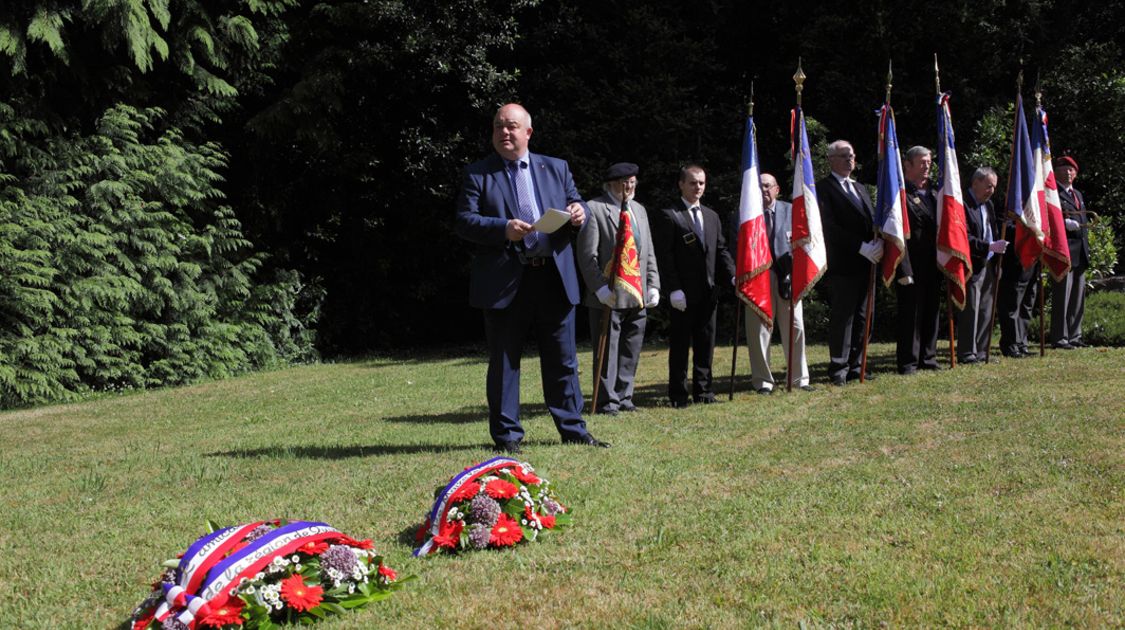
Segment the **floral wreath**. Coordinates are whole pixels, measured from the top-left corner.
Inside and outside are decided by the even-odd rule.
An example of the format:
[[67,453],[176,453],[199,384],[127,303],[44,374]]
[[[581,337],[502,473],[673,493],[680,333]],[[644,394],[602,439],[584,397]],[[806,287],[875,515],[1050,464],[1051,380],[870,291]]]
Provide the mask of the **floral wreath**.
[[194,542],[179,558],[163,562],[165,569],[153,586],[153,592],[134,611],[130,621],[131,630],[194,630],[198,628],[242,628],[267,630],[281,623],[310,623],[385,599],[413,576],[401,580],[374,549],[371,539],[356,540],[321,522],[273,520],[221,528],[208,521],[208,533]]
[[505,457],[497,457],[468,468],[452,478],[448,484],[436,490],[434,504],[425,522],[417,531],[415,556],[466,549],[503,548],[525,541],[534,541],[545,532],[571,523],[568,509],[556,499],[548,481],[536,475],[530,464]]

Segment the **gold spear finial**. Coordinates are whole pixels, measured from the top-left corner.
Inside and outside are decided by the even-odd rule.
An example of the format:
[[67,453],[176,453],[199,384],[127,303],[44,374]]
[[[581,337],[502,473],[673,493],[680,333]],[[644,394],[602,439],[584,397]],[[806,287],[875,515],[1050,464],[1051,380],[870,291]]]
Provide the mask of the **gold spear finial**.
[[886,94],[885,101],[888,105],[891,99],[892,83],[893,74],[892,69],[892,63],[890,59],[888,62],[888,71],[886,81]]
[[803,83],[807,76],[803,72],[801,65],[801,59],[799,56],[798,67],[796,72],[793,76],[796,86],[795,86],[797,105],[800,106],[802,102]]
[[1041,89],[1040,78],[1038,71],[1035,84],[1035,94],[1036,104],[1037,108],[1041,108],[1042,93]]
[[754,84],[753,79],[751,83],[750,96],[748,106],[748,115],[753,117],[754,103]]
[[936,94],[941,95],[940,78],[940,71],[938,63],[938,57],[936,51],[934,54],[935,86]]

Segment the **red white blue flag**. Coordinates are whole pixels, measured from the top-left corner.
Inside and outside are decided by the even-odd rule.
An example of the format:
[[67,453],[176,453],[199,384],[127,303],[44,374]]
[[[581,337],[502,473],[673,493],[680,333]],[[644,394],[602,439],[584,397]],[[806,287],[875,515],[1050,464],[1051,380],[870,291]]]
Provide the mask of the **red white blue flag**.
[[879,166],[875,212],[875,226],[883,238],[885,251],[881,261],[881,274],[885,286],[891,286],[897,268],[903,258],[910,230],[906,207],[906,192],[893,110],[888,102],[880,108],[879,131]]
[[792,303],[797,304],[817,282],[827,269],[827,256],[815,186],[815,176],[811,160],[805,122],[802,110],[799,106],[791,112],[791,142],[794,171],[792,195],[792,228],[790,242],[793,260],[792,283]]
[[937,264],[949,282],[949,297],[958,310],[963,310],[966,299],[966,279],[972,275],[972,270],[963,197],[949,103],[949,92],[938,96],[938,145],[939,187],[937,208]]
[[742,174],[736,268],[736,282],[737,294],[760,319],[767,328],[772,328],[773,319],[771,289],[769,269],[772,264],[769,241],[765,225],[758,156],[756,145],[756,129],[751,115],[746,121],[746,130],[743,147],[741,168]]
[[1042,166],[1032,152],[1021,96],[1017,94],[1017,98],[1006,208],[1008,212],[1016,217],[1015,250],[1024,269],[1030,268],[1039,258],[1043,249],[1042,213],[1039,195],[1042,191],[1042,178],[1038,174]]
[[1043,246],[1041,260],[1055,281],[1062,281],[1071,268],[1071,260],[1057,184],[1053,170],[1047,126],[1047,113],[1040,107],[1036,108],[1036,120],[1031,132],[1032,149],[1038,166],[1037,189],[1041,190],[1040,204],[1042,215]]

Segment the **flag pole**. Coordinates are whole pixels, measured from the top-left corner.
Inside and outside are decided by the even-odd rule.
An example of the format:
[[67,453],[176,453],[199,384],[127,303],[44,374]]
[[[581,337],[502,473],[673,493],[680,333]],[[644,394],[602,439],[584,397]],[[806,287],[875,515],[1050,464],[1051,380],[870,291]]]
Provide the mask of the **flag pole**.
[[[953,311],[952,306],[952,281],[947,279],[946,285],[947,289],[947,312],[949,335],[949,355],[950,369],[956,368],[956,346]],[[937,53],[935,51],[934,56],[935,84],[935,90],[938,97],[941,97],[940,76],[940,72]],[[942,133],[939,129],[939,140]],[[942,204],[942,199],[937,201]]]
[[[608,305],[603,305],[602,324],[600,332],[596,357],[596,367],[594,375],[593,397],[591,401],[591,415],[596,414],[597,401],[599,393],[601,376],[605,365],[606,358],[605,354],[609,328],[612,316],[612,308]],[[614,254],[611,263],[609,276],[611,292],[616,300],[616,290],[615,286],[618,268],[620,264],[621,253],[618,249],[616,242],[621,239],[615,238]],[[627,212],[627,198],[623,187],[621,193],[621,212]],[[618,231],[622,230],[624,226],[619,224]]]
[[[987,334],[987,341],[985,349],[985,364],[989,363],[990,359],[992,335],[995,324],[997,308],[997,301],[1000,283],[1003,272],[1002,265],[1005,252],[1001,252],[996,257],[997,262],[995,264],[996,276],[992,294],[991,314]],[[1017,77],[1017,100],[1022,92],[1023,78],[1023,71],[1021,67]],[[1001,230],[1001,240],[1008,241],[1007,232],[1008,217],[1006,215]],[[1017,138],[1013,132],[1012,153],[1014,157]],[[1009,176],[1010,183],[1012,166],[1010,163]],[[986,258],[986,268],[988,263]]]
[[[793,381],[793,341],[795,333],[794,311],[795,307],[792,292],[790,293],[789,317],[789,341],[787,344],[787,367],[786,371],[787,379],[787,393],[792,391]],[[795,81],[796,103],[799,110],[802,102],[803,83],[806,77],[802,70],[800,57],[799,56],[798,68],[792,79]],[[795,130],[791,128],[791,143]],[[794,162],[794,173],[796,173],[796,162]],[[801,124],[799,120],[793,124]]]
[[[1044,313],[1045,303],[1044,294],[1047,287],[1044,269],[1044,265],[1040,264],[1040,273],[1037,274],[1036,281],[1039,286],[1038,296],[1039,308],[1040,348],[1040,357],[1045,356],[1045,344]],[[1038,76],[1037,75],[1035,96],[1037,112],[1042,109],[1041,105],[1042,95]]]
[[[732,351],[731,374],[730,372],[728,401],[732,401],[734,396],[736,370],[738,350],[740,343],[740,325],[742,322],[742,301],[738,287],[737,288],[737,277],[735,290],[736,296],[736,310],[734,326],[734,339]],[[753,80],[751,83],[750,96],[748,107],[748,116],[752,117],[754,104],[753,100],[754,90]],[[747,343],[749,347],[750,340],[747,337]],[[752,134],[752,129],[747,131]]]
[[[866,299],[867,303],[864,331],[860,376],[860,383],[865,383],[867,374],[868,349],[872,324],[872,320],[874,315],[875,285],[877,270],[877,264],[872,262]],[[891,97],[892,85],[892,68],[891,61],[889,61],[887,74],[885,104],[889,106]],[[875,238],[881,238],[880,226],[873,226]]]

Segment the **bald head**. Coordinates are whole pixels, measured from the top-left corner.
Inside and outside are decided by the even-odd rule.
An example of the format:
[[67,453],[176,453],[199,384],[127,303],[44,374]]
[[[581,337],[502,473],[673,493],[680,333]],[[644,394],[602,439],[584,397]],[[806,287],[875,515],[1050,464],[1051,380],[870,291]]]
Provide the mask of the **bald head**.
[[493,131],[492,140],[494,148],[501,157],[506,160],[515,160],[527,153],[530,138],[532,134],[531,117],[527,110],[518,104],[510,103],[498,109],[493,120]]
[[774,204],[777,198],[779,191],[779,186],[774,176],[769,173],[762,173],[760,176],[760,187],[762,195],[764,208],[771,208]]

